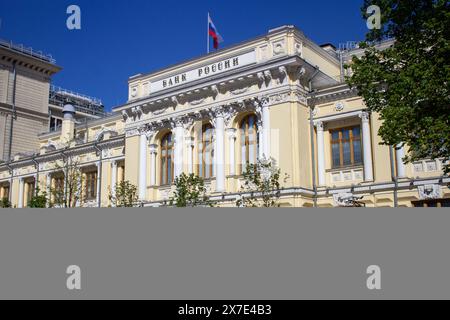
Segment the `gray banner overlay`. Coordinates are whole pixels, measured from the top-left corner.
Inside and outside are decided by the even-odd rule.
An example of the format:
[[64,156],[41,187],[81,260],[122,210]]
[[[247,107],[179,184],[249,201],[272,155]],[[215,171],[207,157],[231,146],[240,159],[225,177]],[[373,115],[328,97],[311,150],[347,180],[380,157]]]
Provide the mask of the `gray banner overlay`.
[[[443,209],[335,209],[327,210],[305,209],[152,209],[16,210],[0,209],[0,299],[7,299],[218,299],[416,299],[421,298],[450,299],[450,211]],[[67,286],[67,268],[73,265],[80,267],[81,290],[69,290]],[[367,268],[374,265],[380,267],[381,290],[369,290],[367,284]]]

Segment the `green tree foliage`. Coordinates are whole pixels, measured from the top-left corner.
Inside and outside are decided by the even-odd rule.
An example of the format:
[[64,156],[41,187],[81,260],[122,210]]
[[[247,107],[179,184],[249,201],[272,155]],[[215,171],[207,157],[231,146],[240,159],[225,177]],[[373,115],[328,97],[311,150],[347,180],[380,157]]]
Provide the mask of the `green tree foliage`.
[[181,207],[213,206],[213,202],[209,198],[207,195],[207,191],[205,187],[204,180],[200,177],[193,174],[187,175],[184,173],[175,179],[175,183],[176,189],[173,195],[169,201],[170,206]]
[[114,186],[114,193],[110,191],[109,198],[112,204],[116,207],[134,207],[138,205],[138,191],[137,187],[128,181],[122,181]]
[[[281,170],[278,168],[274,159],[261,159],[255,164],[247,164],[246,170],[243,174],[244,179],[244,183],[241,188],[241,192],[245,194],[249,194],[249,196],[243,196],[235,203],[239,207],[279,207],[279,200],[282,188],[281,185]],[[287,174],[284,176],[284,183],[288,178]]]
[[44,192],[41,192],[39,188],[36,188],[35,194],[33,196],[28,202],[28,207],[31,208],[46,208],[47,206],[48,201],[47,194],[44,190]]
[[4,199],[0,199],[0,208],[11,208],[12,206],[8,198],[2,198]]
[[[383,123],[379,131],[384,144],[399,147],[406,144],[410,151],[404,162],[410,162],[426,158],[450,160],[450,95],[449,91],[450,69],[450,21],[449,2],[445,0],[365,0],[362,10],[365,16],[367,6],[378,5],[381,10],[381,29],[370,31],[361,46],[367,50],[363,58],[354,57],[350,66],[354,74],[347,79],[349,85],[356,87],[366,104],[368,109],[378,113]],[[390,38],[395,39],[394,45],[386,50],[377,50],[375,46],[376,42]],[[446,173],[450,172],[450,166],[448,162],[444,167]]]

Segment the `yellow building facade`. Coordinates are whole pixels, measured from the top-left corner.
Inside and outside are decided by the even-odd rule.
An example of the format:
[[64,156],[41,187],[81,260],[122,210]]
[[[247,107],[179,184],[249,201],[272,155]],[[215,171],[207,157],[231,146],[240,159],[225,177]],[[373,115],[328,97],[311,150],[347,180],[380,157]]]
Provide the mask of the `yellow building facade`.
[[235,206],[241,196],[242,174],[245,165],[263,158],[274,158],[282,173],[288,176],[281,193],[280,204],[284,207],[326,207],[347,206],[356,199],[368,207],[448,206],[450,197],[450,178],[442,174],[443,160],[427,160],[405,165],[402,159],[408,151],[406,147],[394,148],[383,145],[377,133],[381,123],[377,115],[366,110],[362,98],[343,82],[343,63],[359,52],[355,49],[339,54],[330,46],[318,46],[293,26],[284,26],[270,31],[265,35],[235,46],[152,73],[133,76],[129,80],[129,98],[127,103],[114,109],[114,115],[79,125],[75,122],[76,111],[66,107],[61,130],[40,135],[40,152],[32,157],[16,157],[13,161],[0,165],[0,198],[8,197],[14,207],[25,207],[37,186],[42,190],[54,189],[58,185],[63,189],[64,164],[73,160],[82,170],[81,194],[75,205],[82,207],[111,206],[110,197],[117,182],[127,180],[138,187],[140,203],[144,206],[163,206],[174,190],[173,180],[182,173],[193,173],[204,178],[210,198],[225,207]]

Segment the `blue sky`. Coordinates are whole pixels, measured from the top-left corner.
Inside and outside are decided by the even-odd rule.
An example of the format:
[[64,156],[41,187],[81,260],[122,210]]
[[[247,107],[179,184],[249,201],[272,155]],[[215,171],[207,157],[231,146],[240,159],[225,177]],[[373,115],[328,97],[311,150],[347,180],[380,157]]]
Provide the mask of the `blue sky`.
[[[0,0],[0,17],[1,21],[0,38],[26,45],[51,54],[64,69],[53,78],[53,83],[62,87],[102,99],[108,109],[123,103],[127,100],[127,81],[129,77],[138,73],[146,73],[206,53],[206,40],[207,12],[209,11],[217,28],[225,40],[224,46],[235,44],[266,33],[269,29],[288,24],[294,24],[310,38],[320,44],[330,42],[337,45],[341,42],[362,40],[367,30],[360,11],[363,0],[353,0],[339,1],[334,0],[300,1],[282,0],[274,1],[234,0],[220,1],[204,0],[196,1],[110,0],[20,0],[8,1]],[[80,5],[82,16],[80,31],[69,31],[66,27],[66,8],[72,4]]]

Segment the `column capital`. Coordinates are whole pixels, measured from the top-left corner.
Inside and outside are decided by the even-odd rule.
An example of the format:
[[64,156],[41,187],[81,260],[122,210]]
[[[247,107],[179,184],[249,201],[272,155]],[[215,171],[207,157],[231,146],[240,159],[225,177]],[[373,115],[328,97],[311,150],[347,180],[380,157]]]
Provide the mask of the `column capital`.
[[149,150],[150,154],[157,154],[158,148],[159,146],[156,144],[153,144],[149,145]]
[[156,134],[156,131],[151,129],[147,129],[147,132],[146,130],[145,135],[149,143],[152,139],[153,139]]
[[187,146],[192,148],[193,147],[195,146],[194,141],[195,140],[194,137],[188,136],[186,138],[185,136],[185,141]]
[[237,129],[233,128],[230,128],[226,129],[226,132],[229,139],[232,140],[237,138]]
[[359,116],[362,120],[364,122],[368,122],[370,118],[370,113],[368,112],[362,112]]
[[171,118],[169,121],[171,129],[179,128],[183,128],[185,123],[183,117],[182,117]]
[[314,125],[317,129],[318,131],[322,131],[324,130],[324,126],[325,126],[323,121],[316,121],[315,120]]

